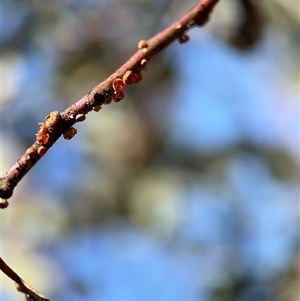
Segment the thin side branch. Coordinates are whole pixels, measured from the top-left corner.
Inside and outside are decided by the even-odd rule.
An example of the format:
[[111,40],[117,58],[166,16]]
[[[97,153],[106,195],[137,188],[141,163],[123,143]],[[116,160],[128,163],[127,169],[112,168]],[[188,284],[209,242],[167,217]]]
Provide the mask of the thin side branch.
[[124,92],[113,84],[118,79],[122,79],[125,84],[132,84],[136,83],[142,79],[141,71],[145,70],[151,59],[162,51],[174,41],[178,39],[180,43],[187,41],[188,37],[185,33],[193,27],[203,25],[208,21],[211,11],[218,0],[201,0],[190,11],[185,14],[170,26],[152,38],[147,41],[140,41],[139,46],[139,50],[121,67],[104,81],[95,87],[86,95],[61,113],[55,112],[51,112],[46,118],[44,123],[40,123],[40,128],[38,132],[36,141],[28,148],[23,156],[13,165],[9,169],[0,179],[0,196],[3,200],[0,203],[0,208],[4,208],[8,206],[7,200],[12,196],[14,189],[20,181],[35,164],[39,161],[58,139],[62,135],[67,139],[71,139],[77,132],[72,126],[76,123],[85,120],[85,115],[92,111],[99,111],[102,105],[109,103],[112,96],[115,102],[120,101],[124,96]]
[[31,301],[52,301],[34,289],[23,280],[5,263],[1,257],[0,258],[0,270],[16,283],[16,287],[18,291],[25,294],[26,300]]

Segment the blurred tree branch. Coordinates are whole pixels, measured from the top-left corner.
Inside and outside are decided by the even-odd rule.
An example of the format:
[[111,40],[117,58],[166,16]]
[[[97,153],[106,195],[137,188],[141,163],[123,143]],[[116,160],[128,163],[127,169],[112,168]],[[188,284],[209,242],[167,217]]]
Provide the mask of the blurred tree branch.
[[233,46],[239,49],[243,50],[247,50],[252,48],[259,40],[262,34],[263,24],[261,13],[260,9],[255,1],[249,0],[239,0],[240,5],[243,12],[243,17],[236,31],[230,38],[228,42]]
[[23,280],[5,263],[1,257],[0,258],[0,267],[1,271],[5,274],[16,283],[17,290],[25,294],[26,298],[27,301],[49,301],[51,300],[45,297],[45,296],[38,292],[29,285]]

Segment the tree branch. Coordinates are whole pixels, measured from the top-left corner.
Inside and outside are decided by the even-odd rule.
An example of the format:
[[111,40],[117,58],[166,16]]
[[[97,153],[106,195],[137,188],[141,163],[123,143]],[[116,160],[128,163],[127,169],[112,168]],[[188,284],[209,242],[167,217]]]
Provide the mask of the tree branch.
[[76,134],[77,130],[72,127],[75,123],[80,122],[85,120],[85,115],[92,111],[99,111],[102,105],[110,103],[112,99],[116,102],[120,101],[124,96],[122,88],[124,84],[134,84],[139,82],[142,78],[141,72],[145,70],[151,59],[158,54],[177,39],[182,43],[187,41],[188,37],[185,33],[194,26],[202,26],[208,21],[211,11],[218,0],[201,0],[194,7],[170,26],[152,38],[147,41],[142,41],[138,44],[139,50],[122,66],[104,81],[95,87],[86,95],[61,113],[55,112],[51,112],[45,119],[45,123],[40,123],[40,128],[36,135],[37,139],[26,151],[24,155],[13,165],[8,170],[0,179],[0,198],[2,198],[2,202],[0,202],[0,208],[5,208],[9,205],[7,201],[13,194],[14,189],[20,181],[27,173],[45,154],[54,143],[63,135],[65,139],[70,139]]
[[31,301],[52,301],[34,289],[23,280],[5,263],[1,257],[0,258],[0,270],[16,283],[17,290],[25,294],[26,298],[26,300]]

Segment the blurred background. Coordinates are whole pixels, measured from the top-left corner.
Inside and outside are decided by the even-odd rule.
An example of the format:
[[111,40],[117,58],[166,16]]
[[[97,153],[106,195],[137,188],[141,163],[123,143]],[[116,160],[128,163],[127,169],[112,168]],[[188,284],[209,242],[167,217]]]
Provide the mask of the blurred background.
[[[297,301],[299,296],[299,24],[299,2],[294,0],[282,1],[223,0],[216,6],[209,24],[203,28],[195,28],[189,32],[191,40],[183,45],[174,43],[151,62],[141,84],[124,89],[126,97],[122,102],[106,106],[98,113],[90,112],[85,122],[75,125],[79,133],[70,141],[60,139],[18,185],[7,209],[1,211],[1,249],[3,259],[28,283],[54,301],[130,301],[140,300],[175,301]],[[5,172],[35,140],[38,125],[50,111],[62,111],[111,74],[135,52],[139,40],[148,39],[174,21],[194,5],[196,1],[164,0],[63,0],[59,1],[25,0],[1,0],[1,174]],[[11,280],[1,274],[2,301],[24,300],[24,296],[17,292]]]

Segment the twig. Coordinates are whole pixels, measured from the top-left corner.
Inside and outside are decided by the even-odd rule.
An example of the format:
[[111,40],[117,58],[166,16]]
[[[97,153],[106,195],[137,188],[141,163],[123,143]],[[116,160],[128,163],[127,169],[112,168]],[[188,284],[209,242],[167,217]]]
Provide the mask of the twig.
[[86,95],[74,104],[61,113],[55,112],[51,112],[46,118],[44,123],[40,123],[40,128],[37,134],[37,140],[27,150],[23,156],[13,165],[9,169],[0,179],[0,196],[3,200],[0,204],[0,208],[4,208],[8,206],[7,200],[12,196],[14,189],[20,181],[27,173],[45,154],[61,135],[66,139],[70,139],[78,132],[72,127],[76,122],[80,122],[85,119],[85,115],[92,110],[99,111],[102,105],[109,102],[113,96],[115,102],[120,101],[124,96],[122,88],[114,86],[114,82],[118,79],[122,79],[125,84],[133,84],[138,82],[142,78],[141,73],[145,69],[151,59],[158,54],[177,39],[182,43],[187,41],[188,37],[185,33],[194,26],[202,26],[208,21],[211,11],[218,0],[201,0],[194,7],[170,26],[149,40],[147,41],[140,41],[139,46],[140,49],[121,67],[104,81],[95,87]]
[[1,257],[0,258],[0,270],[16,283],[17,290],[25,294],[27,300],[30,301],[52,301],[34,289],[23,280],[5,263]]

